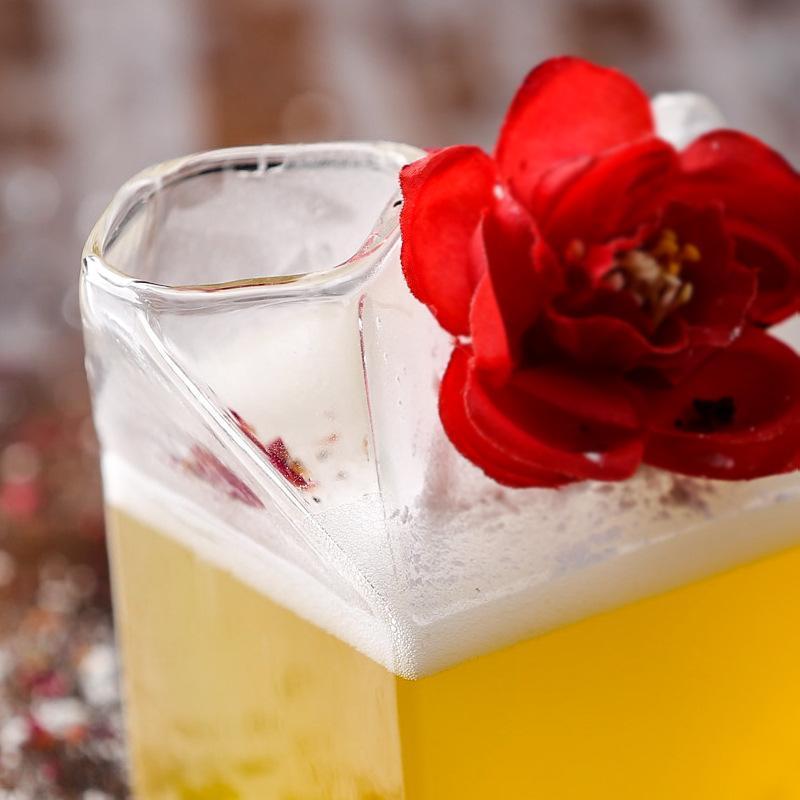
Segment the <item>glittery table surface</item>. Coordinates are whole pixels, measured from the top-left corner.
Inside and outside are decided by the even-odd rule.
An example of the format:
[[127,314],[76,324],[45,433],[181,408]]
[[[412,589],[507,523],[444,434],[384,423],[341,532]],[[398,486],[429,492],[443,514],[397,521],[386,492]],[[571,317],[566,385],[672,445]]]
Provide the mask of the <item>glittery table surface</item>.
[[72,798],[91,800],[127,797],[120,705],[96,461],[96,447],[87,413],[85,390],[77,374],[50,375],[46,381],[28,373],[0,371],[0,797],[9,800]]

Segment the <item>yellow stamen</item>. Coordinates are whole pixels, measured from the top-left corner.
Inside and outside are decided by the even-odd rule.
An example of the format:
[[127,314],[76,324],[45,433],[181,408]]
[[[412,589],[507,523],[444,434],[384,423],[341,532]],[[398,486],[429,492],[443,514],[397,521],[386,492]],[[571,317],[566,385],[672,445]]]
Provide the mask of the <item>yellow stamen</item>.
[[674,260],[669,262],[666,268],[667,274],[672,276],[676,276],[680,274],[682,267],[681,261]]
[[666,229],[661,232],[659,240],[651,251],[653,255],[657,258],[664,256],[671,258],[677,255],[679,251],[679,247],[677,234],[672,229]]
[[690,242],[681,245],[677,233],[671,229],[663,229],[653,246],[647,249],[635,249],[623,253],[618,257],[615,268],[608,273],[605,279],[606,285],[615,290],[626,289],[641,307],[649,312],[654,327],[658,327],[667,316],[690,301],[693,295],[693,285],[680,277],[686,263],[695,263],[701,260],[701,253],[698,247]]
[[687,242],[682,248],[681,255],[682,260],[692,262],[698,262],[701,257],[700,249],[695,245]]

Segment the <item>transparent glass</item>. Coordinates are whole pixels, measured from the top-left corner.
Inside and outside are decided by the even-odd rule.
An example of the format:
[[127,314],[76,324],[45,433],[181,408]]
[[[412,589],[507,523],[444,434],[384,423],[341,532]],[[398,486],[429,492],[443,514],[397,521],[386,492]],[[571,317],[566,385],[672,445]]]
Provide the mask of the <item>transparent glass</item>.
[[135,788],[139,798],[296,798],[442,800],[480,798],[703,798],[800,797],[800,689],[800,486],[795,475],[731,485],[645,470],[621,485],[584,484],[560,490],[504,490],[459,456],[442,432],[436,408],[438,384],[453,343],[407,290],[400,267],[398,169],[422,153],[405,145],[353,143],[235,149],[201,154],[154,167],[126,183],[96,226],[84,252],[81,294],[89,374],[100,441]]

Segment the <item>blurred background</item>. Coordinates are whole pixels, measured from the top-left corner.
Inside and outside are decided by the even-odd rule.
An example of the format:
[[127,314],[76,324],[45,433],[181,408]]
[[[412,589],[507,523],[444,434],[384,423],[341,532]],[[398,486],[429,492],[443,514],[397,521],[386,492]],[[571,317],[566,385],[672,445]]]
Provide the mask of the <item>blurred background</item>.
[[465,141],[490,147],[506,106],[528,68],[547,56],[571,52],[626,70],[652,93],[688,87],[712,96],[734,127],[750,130],[800,164],[800,2],[793,0],[501,0],[147,0],[0,0],[0,799],[71,798],[98,800],[127,797],[96,454],[83,371],[77,296],[78,259],[86,235],[117,186],[149,163],[205,148],[255,143],[356,138],[402,140],[427,147]]

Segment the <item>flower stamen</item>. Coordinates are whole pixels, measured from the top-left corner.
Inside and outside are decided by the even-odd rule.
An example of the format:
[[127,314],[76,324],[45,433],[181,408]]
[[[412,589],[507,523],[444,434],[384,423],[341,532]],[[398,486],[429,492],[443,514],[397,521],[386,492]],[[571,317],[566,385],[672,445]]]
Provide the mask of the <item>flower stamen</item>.
[[604,284],[615,291],[626,290],[632,295],[637,304],[648,312],[656,329],[670,314],[691,301],[693,294],[693,285],[681,276],[686,263],[695,263],[701,260],[701,253],[698,247],[691,243],[681,243],[676,232],[669,228],[662,230],[654,244],[646,249],[641,248],[625,251],[618,255],[611,270],[604,276]]

